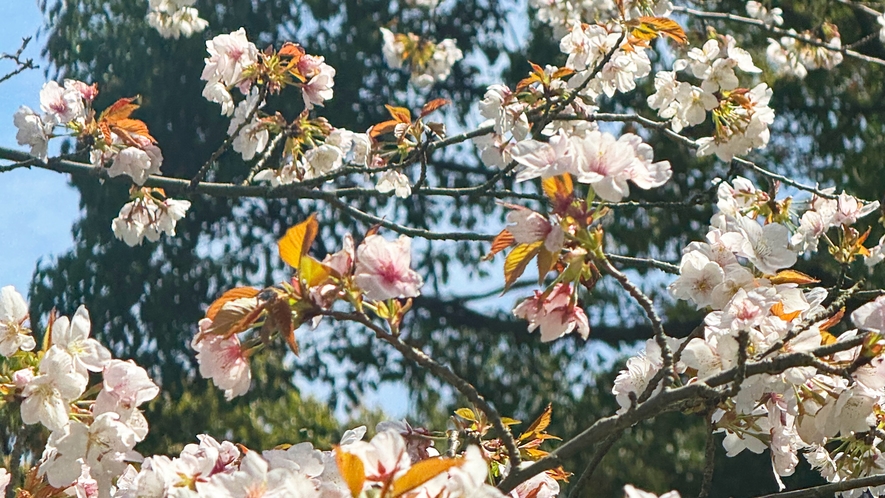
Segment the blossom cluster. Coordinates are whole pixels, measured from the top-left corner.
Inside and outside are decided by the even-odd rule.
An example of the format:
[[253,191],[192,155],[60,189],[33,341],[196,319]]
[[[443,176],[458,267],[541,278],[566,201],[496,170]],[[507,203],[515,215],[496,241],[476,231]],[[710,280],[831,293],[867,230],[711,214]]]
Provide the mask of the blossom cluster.
[[[21,419],[26,424],[40,424],[51,431],[37,469],[37,476],[48,485],[58,489],[69,488],[80,496],[109,496],[115,480],[126,470],[128,463],[140,461],[140,457],[132,448],[148,434],[148,424],[138,407],[157,396],[159,390],[144,369],[131,362],[114,359],[108,349],[90,337],[91,322],[86,307],[80,306],[72,317],[51,317],[42,351],[34,351],[36,344],[29,329],[27,306],[23,298],[10,286],[0,289],[0,342],[3,356],[0,360],[0,387],[14,399],[21,399]],[[102,382],[89,388],[90,372],[100,373]]]
[[[674,62],[673,71],[663,71],[656,74],[655,79],[656,92],[647,99],[650,107],[657,110],[659,116],[670,120],[671,127],[676,131],[703,123],[710,111],[715,130],[714,136],[698,139],[698,155],[716,154],[719,158],[726,161],[737,155],[745,154],[754,148],[765,148],[770,136],[769,127],[774,119],[774,111],[767,106],[773,91],[763,82],[750,89],[742,88],[734,68],[748,74],[761,73],[760,69],[755,66],[749,53],[737,46],[733,37],[727,36],[707,40],[701,48],[696,47],[687,52],[687,59],[680,59]],[[700,86],[677,80],[677,74],[686,69],[692,76],[700,80]]]
[[112,230],[116,238],[131,246],[140,245],[145,237],[152,242],[156,242],[163,233],[174,237],[176,223],[184,217],[191,204],[189,201],[166,198],[162,189],[139,188],[133,190],[131,196],[132,200],[124,205],[118,215],[112,222]]
[[[42,456],[23,483],[14,483],[21,496],[71,495],[85,497],[130,498],[280,496],[352,497],[371,496],[398,497],[505,497],[489,480],[490,472],[503,478],[510,470],[502,461],[501,440],[485,438],[490,427],[481,414],[465,408],[457,410],[453,424],[480,437],[479,444],[451,448],[449,457],[441,457],[433,442],[447,438],[401,421],[379,422],[374,438],[364,442],[365,426],[348,430],[332,451],[319,451],[309,442],[258,451],[205,435],[198,436],[199,443],[187,444],[176,458],[157,454],[145,458],[133,449],[148,433],[148,423],[138,407],[155,398],[160,392],[145,370],[132,362],[113,359],[111,353],[90,335],[91,323],[87,309],[81,305],[72,317],[51,317],[42,351],[35,352],[36,341],[31,335],[26,302],[11,286],[0,289],[0,387],[9,400],[21,400],[21,414],[24,424],[41,424],[50,431]],[[366,298],[385,299],[417,294],[420,278],[408,269],[408,239],[389,243],[373,234],[355,252],[351,246],[326,258],[322,264],[342,271],[352,265],[353,279],[365,288]],[[512,498],[555,498],[559,492],[557,480],[569,475],[556,468],[521,483],[508,495]],[[520,438],[538,459],[547,453],[537,448],[545,440],[551,407]],[[5,492],[12,475],[0,468],[0,493]],[[101,382],[89,387],[90,372],[101,374]],[[320,288],[313,290],[319,295],[329,290]],[[316,287],[334,285],[325,281]]]
[[[227,132],[233,149],[247,161],[276,152],[267,148],[284,138],[279,167],[259,170],[250,180],[268,182],[273,186],[304,182],[330,176],[348,165],[365,169],[367,174],[386,165],[386,161],[376,151],[380,146],[372,135],[333,127],[322,117],[311,117],[310,111],[333,97],[335,69],[325,63],[323,57],[306,54],[298,45],[286,42],[280,50],[260,52],[241,29],[229,34],[219,35],[207,42],[208,58],[201,78],[207,82],[202,95],[209,100],[221,104],[223,114],[231,117]],[[286,85],[300,88],[305,110],[289,123],[279,113],[271,114],[263,112],[268,94],[281,91]],[[412,192],[408,177],[398,171],[387,169],[376,174],[376,189],[382,193],[393,192],[400,197],[407,197]],[[235,87],[245,97],[236,104],[231,91]],[[436,56],[445,55],[441,47]]]
[[813,32],[807,31],[797,34],[795,30],[788,30],[792,36],[785,36],[778,39],[769,39],[769,45],[766,50],[767,60],[777,76],[790,76],[800,79],[804,78],[810,70],[823,68],[829,70],[833,69],[843,61],[841,38],[837,27],[833,24],[825,23],[822,28],[824,36],[821,41],[825,46],[815,45],[798,40],[796,36],[800,35],[804,38],[817,39]]
[[[236,87],[243,95],[249,95],[249,91],[256,82],[261,81],[268,85],[268,92],[278,92],[285,86],[292,85],[300,88],[305,107],[307,111],[333,97],[335,69],[325,63],[323,57],[306,54],[302,48],[294,44],[286,44],[278,51],[262,52],[248,39],[244,27],[231,33],[219,35],[206,42],[208,54],[201,77],[206,83],[203,92],[205,99],[222,105],[222,114],[228,116],[233,114],[235,105],[231,90]],[[254,115],[258,98],[252,102],[253,106],[247,109],[247,115]]]
[[407,497],[434,496],[449,498],[478,495],[503,498],[503,493],[486,483],[488,466],[478,445],[469,446],[458,458],[440,458],[435,450],[416,438],[407,438],[411,432],[401,433],[398,429],[408,424],[387,422],[378,425],[376,435],[369,441],[362,441],[367,429],[363,426],[347,431],[333,451],[319,451],[309,441],[290,446],[286,449],[241,452],[237,446],[228,441],[219,442],[207,435],[199,436],[199,444],[187,444],[178,457],[154,456],[145,459],[140,470],[130,467],[119,479],[113,496],[120,498],[134,497],[159,498],[170,496],[212,497],[269,496],[292,497],[328,497],[375,496],[383,492]]
[[149,11],[147,15],[148,24],[155,29],[164,38],[178,39],[182,36],[188,38],[194,34],[202,32],[208,25],[208,21],[199,17],[199,13],[193,6],[196,0],[149,0]]
[[[404,305],[398,300],[418,297],[424,279],[411,268],[410,239],[403,236],[391,242],[376,234],[369,235],[356,248],[352,236],[345,237],[344,247],[320,261],[305,254],[313,239],[305,235],[316,229],[316,220],[312,217],[289,231],[279,244],[281,258],[297,270],[291,280],[261,291],[249,287],[235,288],[222,295],[210,308],[199,324],[199,331],[192,341],[202,377],[211,379],[225,394],[228,399],[245,394],[251,385],[250,357],[258,344],[280,337],[297,353],[298,346],[293,333],[304,323],[309,322],[315,327],[337,302],[345,302],[358,311],[369,310],[395,328],[410,306],[410,301]],[[295,249],[304,246],[305,255]],[[256,334],[245,333],[254,327]]]
[[[820,239],[826,239],[832,254],[846,263],[870,253],[862,245],[864,240],[851,225],[878,208],[877,202],[865,204],[846,194],[813,197],[798,223],[791,199],[773,200],[770,193],[757,189],[748,179],[740,178],[719,184],[719,211],[713,218],[705,242],[693,242],[684,250],[678,278],[669,286],[673,295],[710,311],[705,317],[702,337],[687,340],[669,339],[669,351],[679,351],[673,371],[684,376],[686,382],[703,381],[749,361],[772,360],[793,353],[808,353],[824,345],[869,334],[861,344],[821,357],[818,364],[787,368],[779,373],[755,375],[742,380],[733,395],[719,405],[713,419],[718,429],[726,433],[723,443],[730,457],[746,449],[758,454],[769,448],[776,476],[792,475],[802,453],[831,483],[882,472],[880,439],[863,435],[879,426],[876,406],[885,401],[885,385],[880,352],[885,325],[885,296],[862,306],[850,315],[855,328],[835,338],[828,330],[841,320],[841,314],[826,311],[829,292],[821,287],[808,287],[818,281],[791,268],[803,253],[814,251]],[[658,342],[650,339],[643,354],[630,359],[615,381],[614,391],[622,413],[628,411],[665,363]]]
[[383,41],[382,51],[386,64],[393,69],[401,69],[405,63],[410,71],[412,84],[419,88],[424,88],[447,79],[454,64],[463,59],[463,53],[456,45],[454,39],[445,39],[438,43],[424,39],[414,34],[395,34],[387,28],[380,28]]
[[[95,168],[104,171],[108,177],[128,176],[134,184],[132,201],[124,205],[112,225],[115,236],[131,246],[140,244],[144,237],[155,242],[163,232],[173,236],[176,222],[183,217],[191,203],[167,198],[160,189],[141,188],[151,175],[159,175],[164,157],[144,122],[129,117],[139,106],[136,98],[122,98],[96,116],[92,105],[98,93],[97,85],[69,79],[64,81],[64,87],[53,81],[45,83],[40,92],[42,116],[24,105],[15,114],[13,120],[18,130],[16,139],[20,145],[28,145],[33,156],[44,161],[48,153],[48,143],[51,138],[72,135],[82,143],[88,143],[90,161]],[[55,131],[61,127],[65,131]]]

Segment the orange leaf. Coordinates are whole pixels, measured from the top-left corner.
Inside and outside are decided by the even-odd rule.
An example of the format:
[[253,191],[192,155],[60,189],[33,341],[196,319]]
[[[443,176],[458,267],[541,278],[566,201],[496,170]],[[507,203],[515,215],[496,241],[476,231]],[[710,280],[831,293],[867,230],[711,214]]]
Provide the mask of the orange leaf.
[[405,108],[401,107],[396,107],[388,105],[385,106],[391,115],[397,122],[405,124],[411,124],[411,115],[409,110]]
[[305,54],[305,50],[299,45],[291,42],[286,42],[281,48],[278,53],[282,57],[291,57],[296,60],[300,60]]
[[845,309],[843,306],[836,314],[829,318],[818,324],[818,328],[821,330],[826,330],[834,326],[839,323],[843,318],[845,313]]
[[533,74],[521,80],[517,83],[516,90],[518,92],[520,92],[527,87],[535,83],[542,83],[543,81],[538,75]]
[[253,299],[245,298],[243,299],[230,301],[224,304],[216,314],[211,325],[204,333],[226,337],[245,331],[255,323],[264,310],[264,306],[259,303],[258,299]]
[[127,118],[119,120],[115,123],[110,125],[109,128],[115,133],[121,136],[124,142],[131,146],[139,147],[141,144],[135,140],[130,136],[133,134],[139,135],[148,139],[153,143],[157,142],[150,134],[147,126],[143,121],[136,119],[131,119]]
[[777,285],[779,284],[792,283],[801,285],[817,283],[820,281],[799,271],[787,269],[779,272],[774,276],[769,279],[771,283]]
[[528,441],[534,439],[544,432],[551,422],[552,412],[552,403],[547,405],[547,406],[542,413],[518,439],[519,442]]
[[206,317],[213,320],[225,303],[241,298],[249,298],[257,296],[259,294],[259,290],[252,287],[235,287],[225,292],[210,305],[206,313]]
[[683,44],[687,42],[687,37],[681,26],[674,20],[664,17],[643,16],[638,19],[639,25],[634,28],[631,32],[632,36],[640,40],[649,41],[655,38],[659,35],[669,37],[678,43]]
[[132,103],[137,101],[141,98],[137,95],[136,97],[126,98],[121,98],[102,112],[99,117],[99,121],[103,121],[112,124],[117,122],[120,120],[128,118],[131,113],[140,107],[140,104]]
[[372,126],[370,130],[369,134],[373,139],[379,136],[384,134],[393,132],[398,124],[400,124],[400,122],[396,120],[389,120],[377,124]]
[[553,177],[542,179],[542,188],[546,196],[555,204],[567,198],[573,194],[574,189],[571,177],[567,172],[565,174]]
[[362,460],[356,455],[343,451],[339,446],[334,447],[335,457],[339,472],[351,492],[352,497],[356,498],[361,494],[365,480],[365,469]]
[[541,75],[545,74],[544,68],[537,64],[530,61],[527,61],[530,65],[532,67],[533,73],[538,74],[536,75]]
[[450,104],[450,100],[442,98],[438,98],[428,102],[423,106],[420,115],[421,119],[422,118],[443,107]]
[[278,245],[281,259],[295,269],[299,268],[303,256],[307,253],[315,238],[318,232],[318,223],[316,219],[316,214],[312,213],[305,221],[288,229],[284,237],[279,240]]
[[793,320],[800,314],[799,310],[789,313],[785,313],[784,306],[782,302],[777,302],[772,306],[770,310],[772,314],[780,318],[784,321],[788,322]]
[[515,244],[515,240],[512,233],[505,229],[496,236],[492,243],[489,253],[482,258],[485,261],[490,260],[499,252]]
[[552,79],[560,79],[566,76],[572,75],[575,71],[572,69],[564,67],[557,69],[551,76]]
[[436,457],[422,460],[413,465],[404,475],[394,481],[392,491],[392,498],[396,498],[410,491],[415,489],[444,472],[453,467],[459,466],[463,463],[463,459],[445,458]]
[[327,281],[332,273],[332,268],[326,265],[314,258],[308,255],[304,255],[301,259],[301,264],[299,267],[299,276],[301,280],[305,282],[306,286],[309,288],[315,287]]
[[504,266],[505,287],[504,292],[506,292],[524,272],[528,264],[538,253],[544,241],[537,241],[530,244],[518,244],[507,256]]

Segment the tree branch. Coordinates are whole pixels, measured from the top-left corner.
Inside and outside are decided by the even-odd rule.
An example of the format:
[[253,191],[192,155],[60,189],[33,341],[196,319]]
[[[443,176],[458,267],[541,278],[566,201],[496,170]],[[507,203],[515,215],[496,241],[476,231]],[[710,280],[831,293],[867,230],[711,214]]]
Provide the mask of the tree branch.
[[518,468],[521,460],[518,448],[510,431],[495,408],[478,392],[474,386],[453,372],[450,368],[439,363],[419,349],[403,342],[398,337],[391,334],[362,314],[331,311],[323,314],[336,319],[357,322],[372,330],[378,338],[390,344],[407,358],[430,371],[434,375],[453,387],[486,414],[498,433],[506,448],[512,468]]

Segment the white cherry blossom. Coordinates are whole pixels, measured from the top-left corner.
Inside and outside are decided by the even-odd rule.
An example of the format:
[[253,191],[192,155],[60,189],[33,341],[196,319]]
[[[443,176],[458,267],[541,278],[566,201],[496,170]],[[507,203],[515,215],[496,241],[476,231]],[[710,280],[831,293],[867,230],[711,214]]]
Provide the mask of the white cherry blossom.
[[31,334],[31,330],[25,325],[29,315],[27,304],[21,295],[11,286],[5,286],[0,291],[0,355],[7,357],[11,356],[20,350],[25,351],[32,351],[37,343]]

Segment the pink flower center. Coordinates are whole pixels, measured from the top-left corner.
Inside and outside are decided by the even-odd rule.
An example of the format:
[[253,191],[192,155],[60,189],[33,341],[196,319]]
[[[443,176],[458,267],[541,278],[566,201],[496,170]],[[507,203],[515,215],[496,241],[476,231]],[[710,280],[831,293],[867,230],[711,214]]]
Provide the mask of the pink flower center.
[[380,264],[378,270],[378,275],[383,279],[385,283],[391,284],[399,282],[401,279],[400,273],[397,268],[395,264],[391,261],[387,261]]

